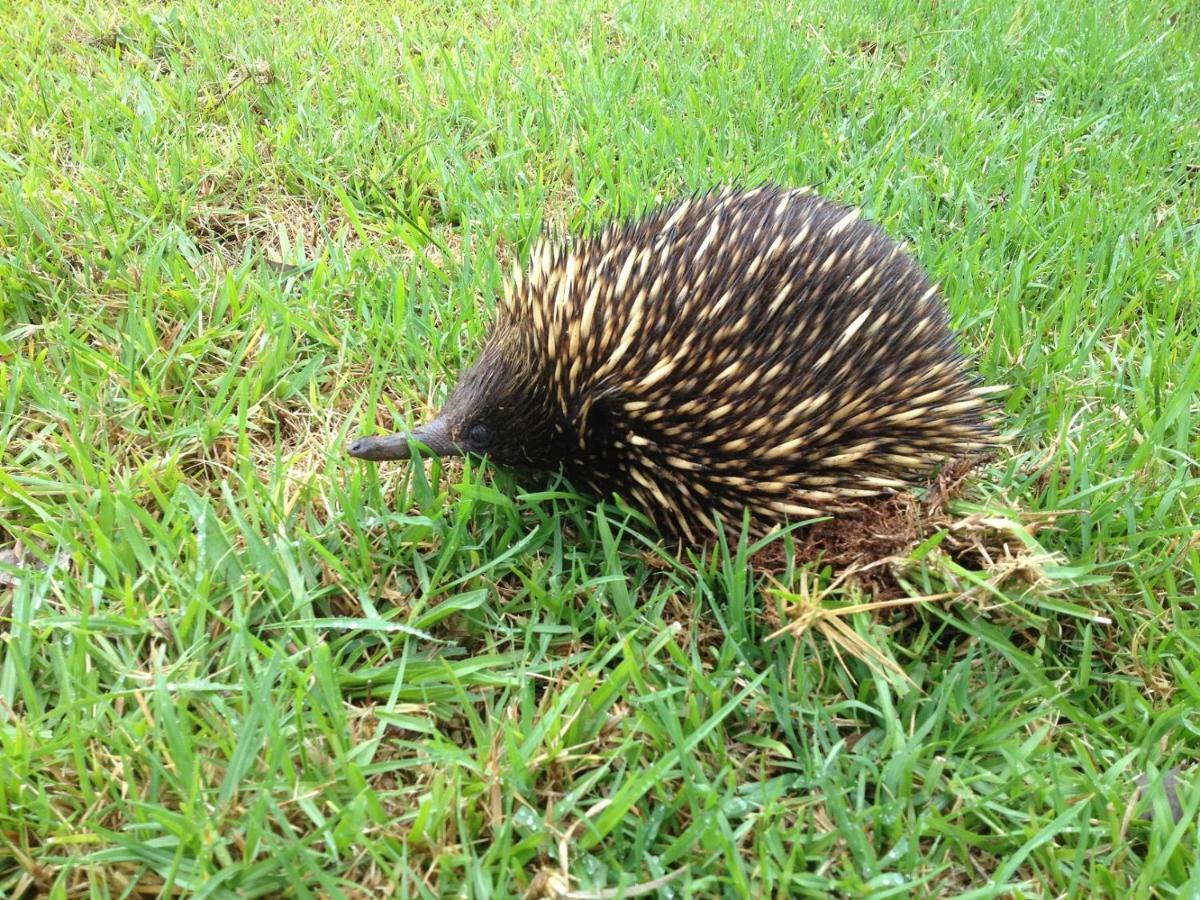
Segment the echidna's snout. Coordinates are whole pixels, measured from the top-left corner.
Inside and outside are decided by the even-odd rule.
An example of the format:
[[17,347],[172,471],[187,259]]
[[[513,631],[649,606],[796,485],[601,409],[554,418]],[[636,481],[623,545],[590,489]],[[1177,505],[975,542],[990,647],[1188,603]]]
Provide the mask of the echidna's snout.
[[375,461],[408,459],[411,455],[409,445],[410,434],[406,433],[398,433],[389,435],[376,437],[362,437],[351,442],[347,448],[348,455],[361,459]]
[[416,444],[421,445],[434,455],[440,456],[457,455],[462,451],[451,439],[448,426],[444,420],[439,418],[410,432],[401,432],[383,436],[358,438],[349,444],[347,450],[350,456],[371,461],[404,460],[411,458],[411,445]]

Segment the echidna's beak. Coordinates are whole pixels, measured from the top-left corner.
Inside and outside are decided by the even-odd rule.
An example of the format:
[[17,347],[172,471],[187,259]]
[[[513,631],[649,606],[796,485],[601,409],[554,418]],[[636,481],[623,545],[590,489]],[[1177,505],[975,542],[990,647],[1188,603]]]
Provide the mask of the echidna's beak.
[[444,420],[440,418],[411,431],[376,437],[363,437],[351,442],[347,448],[349,455],[361,459],[374,461],[395,460],[403,460],[411,458],[411,444],[415,443],[421,445],[437,456],[458,455],[461,451],[450,438],[448,427]]

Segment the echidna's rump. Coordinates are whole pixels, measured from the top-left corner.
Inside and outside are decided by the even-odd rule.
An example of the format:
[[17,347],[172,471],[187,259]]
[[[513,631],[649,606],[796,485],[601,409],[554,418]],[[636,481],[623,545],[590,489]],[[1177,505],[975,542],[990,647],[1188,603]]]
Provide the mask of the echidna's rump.
[[537,246],[526,271],[516,270],[480,358],[462,377],[436,421],[407,434],[357,440],[349,453],[367,459],[406,459],[412,439],[436,453],[482,453],[501,464],[538,469],[562,467],[573,483],[603,494],[617,492],[650,515],[659,526],[693,539],[714,526],[714,513],[736,528],[746,508],[759,529],[792,518],[835,512],[845,501],[900,487],[945,459],[987,444],[982,397],[956,347],[938,290],[897,243],[850,210],[805,191],[764,187],[710,194],[663,207],[632,223],[612,225],[597,235]]

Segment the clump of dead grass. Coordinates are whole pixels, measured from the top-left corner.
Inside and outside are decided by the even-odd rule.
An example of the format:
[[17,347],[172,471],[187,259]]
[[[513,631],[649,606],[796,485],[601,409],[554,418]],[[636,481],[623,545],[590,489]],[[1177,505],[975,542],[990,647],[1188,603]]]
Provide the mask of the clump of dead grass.
[[[1069,586],[1055,569],[1065,563],[1059,554],[1047,551],[1034,535],[1061,514],[1032,516],[1016,510],[986,509],[962,501],[970,476],[987,457],[963,457],[947,465],[922,493],[904,492],[861,502],[848,512],[799,532],[791,562],[801,567],[795,579],[786,586],[775,577],[785,569],[786,558],[779,542],[772,543],[751,560],[772,582],[767,591],[782,602],[782,610],[767,610],[766,617],[774,639],[788,634],[800,641],[820,638],[844,665],[844,655],[861,660],[875,670],[906,678],[899,666],[852,627],[851,616],[868,611],[882,618],[919,604],[949,600],[974,602],[981,610],[1008,605],[1015,592],[1053,593]],[[949,590],[921,595],[914,590],[915,575],[922,567]],[[818,575],[818,567],[833,573],[828,579]]]
[[[797,564],[827,566],[850,584],[879,600],[891,600],[910,596],[905,577],[918,563],[912,553],[940,534],[938,544],[923,556],[926,561],[940,562],[939,571],[950,583],[966,590],[980,589],[980,584],[960,586],[954,573],[964,571],[976,572],[994,588],[1018,579],[1033,587],[1049,585],[1046,565],[1062,562],[1056,555],[1044,551],[1032,536],[1053,522],[1054,516],[1031,516],[1012,510],[973,510],[965,513],[953,503],[964,495],[971,474],[988,458],[977,455],[959,458],[946,465],[922,494],[902,492],[858,502],[848,511],[798,532],[794,558]],[[777,571],[781,559],[778,544],[771,545],[752,560],[761,571]]]

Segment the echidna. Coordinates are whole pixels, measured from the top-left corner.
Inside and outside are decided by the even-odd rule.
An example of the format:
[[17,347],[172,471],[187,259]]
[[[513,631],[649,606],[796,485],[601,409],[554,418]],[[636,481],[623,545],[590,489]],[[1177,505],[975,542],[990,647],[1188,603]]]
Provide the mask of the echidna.
[[348,453],[367,460],[407,459],[414,441],[436,454],[482,453],[502,465],[538,470],[562,468],[572,483],[602,494],[618,493],[646,512],[660,529],[692,539],[717,527],[713,515],[738,528],[747,509],[758,531],[791,518],[837,513],[849,501],[899,489],[945,460],[989,443],[982,396],[955,344],[938,290],[899,245],[851,210],[804,190],[764,187],[713,192],[660,208],[633,222],[613,224],[595,235],[538,244],[527,272],[514,271],[481,356],[460,379],[437,419],[408,433],[357,439]]

